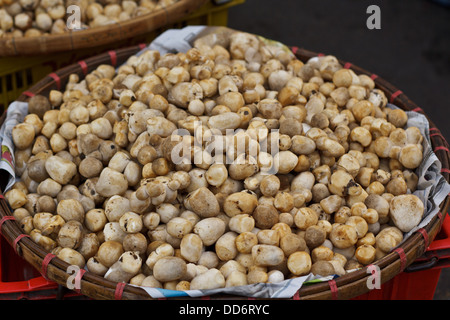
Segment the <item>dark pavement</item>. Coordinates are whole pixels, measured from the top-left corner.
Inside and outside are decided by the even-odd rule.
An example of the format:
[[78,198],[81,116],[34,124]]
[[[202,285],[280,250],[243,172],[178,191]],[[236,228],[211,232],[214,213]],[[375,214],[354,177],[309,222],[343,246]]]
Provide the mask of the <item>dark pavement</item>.
[[[438,4],[430,0],[323,0],[319,1],[307,0],[248,0],[243,4],[229,9],[228,27],[249,32],[293,46],[332,55],[361,67],[380,76],[402,91],[423,110],[440,130],[446,139],[450,142],[450,8]],[[442,272],[434,299],[439,300],[450,300],[450,268],[445,268]],[[378,5],[381,11],[381,29],[368,30],[366,22],[371,15],[365,12],[370,5]]]

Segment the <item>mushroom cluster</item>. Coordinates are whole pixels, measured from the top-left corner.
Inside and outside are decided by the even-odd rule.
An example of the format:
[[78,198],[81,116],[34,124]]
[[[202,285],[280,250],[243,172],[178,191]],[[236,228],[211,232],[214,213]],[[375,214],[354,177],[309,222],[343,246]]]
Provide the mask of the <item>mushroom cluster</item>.
[[72,73],[63,92],[52,90],[48,96],[36,95],[29,100],[29,114],[13,130],[16,172],[20,179],[5,195],[23,229],[34,241],[64,260],[113,281],[177,290],[218,288],[258,283],[273,283],[310,273],[323,276],[334,274],[341,275],[374,262],[387,254],[403,240],[404,234],[420,222],[424,209],[423,203],[412,193],[416,190],[418,178],[414,171],[422,161],[422,137],[418,128],[405,126],[408,118],[403,110],[387,108],[387,99],[371,78],[344,68],[334,56],[315,57],[304,63],[283,48],[267,44],[254,35],[235,31],[215,44],[209,35],[198,39],[187,53],[166,53],[149,50],[138,56],[131,56],[118,70],[108,65],[100,65],[83,79]]
[[[169,6],[177,2],[179,0],[69,0],[0,0],[0,38],[21,37],[33,37],[48,34],[63,34],[74,28],[81,29],[91,28],[108,25],[129,20]],[[73,21],[76,25],[68,25],[70,21],[66,19],[73,14],[74,18],[78,18],[79,13],[79,21]],[[72,6],[77,6],[79,11],[69,10]]]

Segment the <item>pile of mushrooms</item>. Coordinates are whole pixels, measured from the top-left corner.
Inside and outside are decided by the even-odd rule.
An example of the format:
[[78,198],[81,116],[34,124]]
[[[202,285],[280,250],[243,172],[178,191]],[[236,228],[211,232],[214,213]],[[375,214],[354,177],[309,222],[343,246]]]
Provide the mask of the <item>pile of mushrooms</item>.
[[[405,127],[408,118],[404,110],[387,108],[386,94],[376,88],[373,80],[343,67],[334,56],[315,57],[304,63],[282,48],[266,44],[254,35],[237,31],[224,38],[203,37],[197,40],[193,48],[184,53],[161,54],[153,49],[129,58],[117,71],[110,65],[100,65],[83,79],[72,73],[64,91],[52,90],[48,96],[36,95],[29,100],[29,114],[13,130],[16,172],[20,180],[5,195],[20,226],[35,242],[65,261],[113,281],[177,290],[218,288],[259,283],[274,283],[311,273],[320,276],[341,275],[374,262],[387,254],[403,240],[404,234],[419,223],[424,213],[424,205],[414,194],[418,180],[415,170],[422,162],[422,137],[417,127]],[[181,146],[189,150],[181,162],[173,161]],[[270,142],[268,150],[260,149],[263,142]],[[236,142],[243,142],[246,148],[236,148]]]
[[[129,20],[169,6],[177,2],[179,0],[64,0],[0,0],[0,38],[21,37],[32,37],[53,34],[63,34],[74,28],[83,29],[109,25]],[[78,12],[67,10],[72,6],[76,6],[80,9],[79,14],[80,21],[76,21],[80,25],[68,25],[70,21],[66,19],[72,15],[74,18],[78,18]]]

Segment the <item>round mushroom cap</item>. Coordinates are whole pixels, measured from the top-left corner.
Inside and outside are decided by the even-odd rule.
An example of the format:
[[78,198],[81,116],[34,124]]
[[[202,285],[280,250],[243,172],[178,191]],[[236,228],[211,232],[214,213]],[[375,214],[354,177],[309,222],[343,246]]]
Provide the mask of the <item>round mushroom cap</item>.
[[391,200],[390,205],[390,216],[393,222],[401,231],[406,232],[410,231],[419,224],[422,219],[424,211],[424,205],[422,201],[416,196],[411,194],[402,195],[396,196]]
[[28,104],[29,112],[30,114],[34,114],[38,115],[40,119],[43,119],[45,112],[51,109],[51,105],[49,101],[45,96],[41,95],[36,95],[32,97],[31,97]]
[[328,261],[324,260],[320,260],[316,262],[311,266],[311,273],[315,274],[313,275],[326,276],[335,274],[335,270],[333,264],[332,264]]

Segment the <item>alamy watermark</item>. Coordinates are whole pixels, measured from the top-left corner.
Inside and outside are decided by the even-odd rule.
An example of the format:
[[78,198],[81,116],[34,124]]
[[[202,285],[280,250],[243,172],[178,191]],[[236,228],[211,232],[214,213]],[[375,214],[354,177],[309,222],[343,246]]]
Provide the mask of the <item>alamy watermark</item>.
[[81,288],[81,281],[80,272],[81,270],[79,266],[75,265],[70,265],[67,269],[66,271],[70,276],[67,278],[66,283],[67,288],[71,290],[80,290]]
[[371,290],[376,289],[381,289],[381,271],[378,265],[368,265],[367,268],[366,272],[371,274],[368,278],[366,282],[367,288]]
[[66,21],[66,25],[67,29],[72,30],[78,30],[82,29],[81,26],[81,10],[79,6],[75,5],[70,5],[69,7],[68,5],[66,12],[68,16]]
[[379,6],[375,5],[371,5],[367,8],[366,13],[370,15],[366,21],[366,25],[369,30],[380,29],[381,29],[381,10]]

